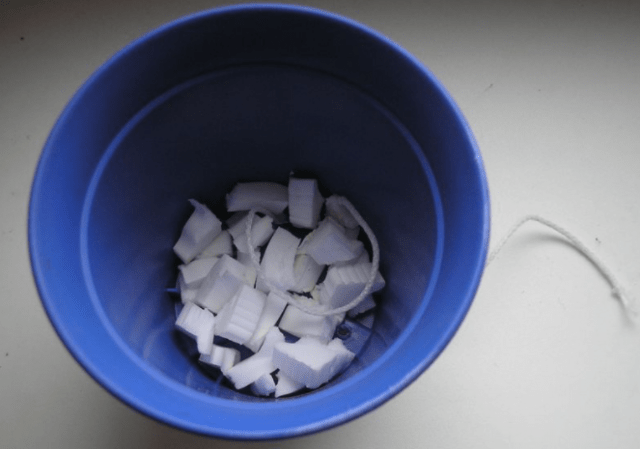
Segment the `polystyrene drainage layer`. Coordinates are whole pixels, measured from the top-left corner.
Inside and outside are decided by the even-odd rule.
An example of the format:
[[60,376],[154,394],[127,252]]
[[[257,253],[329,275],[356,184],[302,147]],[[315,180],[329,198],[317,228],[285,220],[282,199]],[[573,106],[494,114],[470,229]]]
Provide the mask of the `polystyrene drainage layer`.
[[[149,366],[174,380],[221,397],[227,394],[190,359],[173,327],[175,315],[174,302],[167,298],[166,288],[175,275],[176,259],[171,250],[189,213],[186,200],[195,197],[215,207],[231,186],[242,180],[267,180],[286,183],[290,170],[306,170],[317,175],[318,180],[331,191],[349,197],[376,232],[383,257],[380,269],[387,282],[371,336],[347,371],[339,377],[345,379],[372,363],[405,331],[418,309],[423,309],[437,277],[439,234],[442,224],[436,183],[422,150],[402,124],[377,101],[357,87],[321,72],[288,66],[247,66],[225,69],[178,86],[141,110],[111,143],[95,172],[85,199],[81,238],[85,280],[91,286],[93,306],[103,311],[104,325]],[[366,340],[363,329],[349,329],[354,344]],[[344,338],[345,346],[353,343],[349,338]],[[236,398],[237,392],[229,391],[229,397]]]

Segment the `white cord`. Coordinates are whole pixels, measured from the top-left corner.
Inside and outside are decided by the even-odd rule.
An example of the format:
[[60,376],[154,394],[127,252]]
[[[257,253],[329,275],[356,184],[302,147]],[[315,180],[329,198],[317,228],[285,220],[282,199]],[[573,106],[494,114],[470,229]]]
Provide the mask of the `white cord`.
[[372,252],[371,270],[367,281],[363,289],[359,295],[346,305],[333,309],[327,309],[321,305],[311,307],[300,301],[296,301],[288,292],[284,292],[267,279],[260,264],[260,260],[252,241],[251,234],[256,209],[250,210],[247,217],[245,233],[247,237],[249,254],[253,265],[258,277],[266,284],[268,288],[276,292],[290,304],[309,314],[319,316],[326,316],[344,313],[353,308],[363,301],[370,292],[376,277],[379,268],[380,252],[378,242],[372,230],[353,205],[346,198],[339,196],[335,196],[336,203],[341,205],[347,209],[365,232],[371,244]]
[[569,231],[555,223],[538,215],[527,215],[519,220],[489,254],[486,263],[487,266],[494,260],[507,242],[520,227],[529,221],[535,221],[559,233],[564,237],[593,264],[609,284],[613,295],[618,299],[625,310],[631,315],[636,316],[637,312],[631,299],[624,291],[620,283],[610,269],[583,243]]

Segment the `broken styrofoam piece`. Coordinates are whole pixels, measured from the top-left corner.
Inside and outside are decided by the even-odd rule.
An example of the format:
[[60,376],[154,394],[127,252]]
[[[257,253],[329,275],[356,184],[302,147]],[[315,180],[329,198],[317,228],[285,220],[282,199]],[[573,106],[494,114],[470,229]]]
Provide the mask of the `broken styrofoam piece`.
[[236,224],[243,220],[247,217],[248,213],[248,211],[236,211],[225,221],[227,228],[227,230],[232,228],[236,226]]
[[321,341],[326,342],[330,341],[333,337],[337,326],[344,318],[345,314],[330,315],[324,316],[307,313],[295,306],[291,305],[286,308],[278,325],[283,330],[297,337],[313,337]]
[[334,267],[338,267],[348,265],[354,265],[362,263],[370,263],[371,261],[370,255],[367,251],[363,251],[359,256],[351,260],[346,261],[342,262],[337,262],[331,265]]
[[288,186],[289,212],[289,220],[294,226],[302,228],[311,229],[316,227],[319,219],[320,213],[324,200],[319,190],[317,180],[313,179],[308,179],[290,178]]
[[267,334],[273,326],[275,326],[287,305],[287,299],[282,296],[287,293],[271,291],[267,296],[265,305],[255,330],[253,334],[249,340],[245,342],[245,346],[254,352],[258,352],[262,345]]
[[[347,305],[361,294],[371,275],[372,264],[368,262],[363,263],[339,265],[330,267],[320,289],[320,302],[328,309],[336,309]],[[370,290],[371,294],[384,288],[385,282],[379,272],[377,272]]]
[[276,398],[294,393],[301,390],[305,388],[305,386],[303,383],[297,382],[284,375],[281,371],[277,371],[276,374],[277,380],[275,392],[275,396]]
[[213,344],[210,353],[202,354],[199,359],[202,363],[219,368],[223,374],[225,373],[240,361],[240,352],[236,349]]
[[343,227],[333,219],[329,218],[325,218],[314,231],[309,234],[303,242],[300,253],[305,253],[309,255],[319,264],[326,265],[353,260],[359,256],[364,250],[364,246],[362,242],[356,239],[352,239],[347,236]]
[[[253,248],[264,245],[271,237],[275,231],[273,227],[273,217],[267,215],[260,217],[254,217],[251,229],[251,242]],[[233,238],[233,242],[240,253],[249,253],[249,248],[246,231],[248,215],[245,215],[242,219],[229,228],[229,232]]]
[[314,389],[326,383],[343,370],[354,358],[355,354],[345,348],[340,339],[334,339],[326,344],[314,338],[303,337],[294,343],[281,342],[275,345],[272,358],[274,366],[280,370],[283,374],[296,382],[303,384],[308,388]]
[[347,312],[348,317],[355,317],[362,314],[370,311],[376,307],[376,303],[373,297],[373,295],[369,294],[363,300],[363,301],[358,304]]
[[211,276],[206,279],[198,290],[195,297],[194,302],[201,306],[210,310],[214,313],[218,314],[237,292],[241,286],[246,285],[243,281],[241,277],[229,271],[223,271],[215,276]]
[[358,226],[354,227],[356,228],[350,228],[344,227],[345,236],[349,239],[353,240],[358,239],[359,233],[360,235],[360,229],[362,229]]
[[317,263],[309,254],[296,254],[294,261],[294,273],[295,283],[290,290],[297,292],[310,292],[315,286],[325,266]]
[[244,284],[239,289],[234,296],[221,310],[217,317],[216,335],[222,337],[239,344],[244,344],[254,333],[266,301],[266,294]]
[[198,259],[193,260],[187,264],[183,264],[178,267],[179,271],[179,276],[181,288],[184,287],[193,289],[197,289],[202,283],[217,261],[217,256],[212,258]]
[[204,248],[208,246],[221,231],[222,223],[206,206],[192,199],[188,200],[194,208],[193,212],[182,229],[181,234],[173,249],[176,255],[181,259],[183,263],[188,263],[196,257]]
[[256,275],[255,269],[242,264],[228,255],[225,254],[218,260],[202,283],[194,301],[201,306],[206,308],[215,313],[219,313],[222,308],[235,294],[242,285],[252,286],[255,285]]
[[368,313],[370,314],[366,314],[356,317],[356,321],[363,326],[369,329],[372,329],[375,319],[375,317],[373,313]]
[[243,265],[249,268],[254,269],[253,260],[251,256],[251,254],[238,251],[236,254],[236,260]]
[[332,195],[325,200],[326,210],[326,214],[336,219],[343,226],[348,229],[352,229],[357,228],[359,224],[355,217],[351,213],[341,202],[341,197],[337,195]]
[[261,271],[268,285],[270,284],[281,290],[285,291],[291,289],[296,283],[294,272],[294,264],[296,255],[300,240],[284,228],[279,227],[274,233],[269,242],[264,253],[261,264]]
[[192,338],[196,340],[199,354],[205,354],[210,353],[213,342],[215,327],[215,317],[210,311],[201,308],[195,304],[191,303],[186,303],[182,309],[175,323],[176,328]]
[[[292,177],[285,196],[283,186],[275,187],[281,192],[269,197],[263,188],[274,183],[247,183],[237,186],[227,197],[230,212],[235,212],[225,223],[226,227],[195,258],[220,257],[203,280],[196,263],[188,271],[185,262],[178,277],[177,289],[183,302],[176,304],[177,316],[185,305],[208,307],[210,316],[214,315],[215,333],[239,345],[234,353],[226,353],[231,349],[213,345],[213,332],[200,341],[200,352],[209,344],[212,352],[200,354],[201,363],[217,366],[239,390],[250,386],[254,394],[283,396],[298,391],[308,384],[311,389],[325,382],[324,378],[344,369],[338,359],[353,357],[367,340],[374,316],[370,311],[375,304],[369,292],[385,285],[377,270],[379,262],[379,248],[374,233],[347,199],[334,195],[328,203],[325,216],[314,231],[312,225],[319,220],[323,200],[315,180],[301,180]],[[300,368],[300,360],[288,360],[302,371],[311,372],[311,380],[303,382],[276,367],[272,358],[274,345],[269,343],[269,334],[275,332],[282,343],[284,338],[277,324],[287,331],[287,340],[305,344],[306,339],[312,339],[323,347],[319,350],[314,343],[308,348],[319,364],[309,363]],[[300,245],[297,228],[305,226],[313,229]],[[261,301],[239,301],[244,289],[251,292],[248,296],[261,296]],[[333,303],[343,303],[353,295],[354,285],[360,287],[355,298],[341,307],[332,307]],[[371,257],[358,237],[365,233],[370,243]],[[367,263],[367,278],[352,266]],[[245,350],[255,354],[240,362]],[[345,343],[331,340],[336,333]],[[328,282],[318,283],[320,276],[329,278]],[[347,311],[356,318],[344,320]],[[269,209],[275,197],[277,206]]]
[[198,289],[196,288],[190,288],[185,284],[183,279],[179,275],[177,285],[180,296],[181,302],[184,304],[190,302],[194,302],[197,295]]
[[[256,281],[255,288],[267,294],[271,292],[271,287],[263,276],[259,276]],[[250,259],[250,255],[246,255],[249,257]]]
[[228,230],[222,230],[213,240],[210,244],[201,251],[196,257],[196,259],[203,259],[208,258],[219,257],[225,254],[231,255],[233,251],[232,243],[232,239],[230,234]]
[[260,396],[268,396],[276,391],[276,384],[271,374],[264,373],[266,374],[261,375],[258,379],[251,384],[251,390],[255,395]]
[[247,387],[258,379],[263,375],[273,373],[276,369],[273,364],[273,354],[275,346],[280,343],[285,341],[284,335],[277,327],[273,327],[267,334],[260,350],[253,355],[243,360],[227,371],[225,375],[234,385],[236,389],[241,389]]
[[229,194],[226,195],[227,210],[231,212],[240,211],[247,211],[252,209],[265,210],[277,214],[281,213],[288,205],[288,190],[286,186],[277,183],[269,182],[249,182],[236,184]]
[[257,357],[257,353],[238,363],[226,372],[225,375],[233,384],[236,389],[240,390],[248,386],[257,380],[264,374],[270,374],[276,370],[270,357]]
[[262,346],[258,352],[253,356],[263,357],[271,359],[273,354],[274,349],[277,344],[285,340],[285,336],[278,327],[274,326],[270,328],[266,335]]

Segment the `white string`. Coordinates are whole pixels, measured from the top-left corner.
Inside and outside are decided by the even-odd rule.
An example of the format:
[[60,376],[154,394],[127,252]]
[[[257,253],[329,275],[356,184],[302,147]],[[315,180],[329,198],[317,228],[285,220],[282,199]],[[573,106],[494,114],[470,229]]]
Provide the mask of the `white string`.
[[625,292],[622,286],[613,273],[590,249],[569,231],[555,223],[538,215],[527,215],[519,220],[489,254],[486,263],[487,266],[495,259],[507,242],[520,227],[529,221],[535,221],[555,231],[560,234],[565,238],[593,264],[610,286],[613,296],[617,298],[628,314],[636,316],[637,312],[631,299]]
[[359,295],[346,305],[332,309],[328,309],[321,305],[311,307],[301,301],[297,301],[287,292],[283,291],[272,283],[265,275],[260,263],[259,257],[253,244],[251,236],[252,227],[255,214],[258,210],[254,209],[250,210],[247,217],[245,233],[247,237],[249,254],[253,265],[258,277],[264,282],[269,289],[274,291],[282,297],[290,304],[309,314],[319,316],[326,316],[344,313],[348,311],[356,306],[365,299],[370,292],[376,277],[379,268],[380,252],[378,242],[372,230],[353,205],[346,198],[335,195],[336,203],[341,205],[347,209],[365,232],[370,242],[372,250],[372,264],[368,279],[363,289]]

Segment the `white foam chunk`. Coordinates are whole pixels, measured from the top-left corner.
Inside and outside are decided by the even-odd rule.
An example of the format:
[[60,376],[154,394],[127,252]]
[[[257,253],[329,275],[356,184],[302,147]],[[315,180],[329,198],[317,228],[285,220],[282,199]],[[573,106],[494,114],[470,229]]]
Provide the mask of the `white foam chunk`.
[[289,219],[290,223],[297,227],[311,229],[316,227],[319,219],[320,213],[324,200],[318,188],[317,180],[313,179],[301,179],[293,177],[289,179],[288,189],[289,207]]
[[335,339],[326,344],[314,338],[303,337],[294,343],[281,342],[275,345],[273,352],[273,363],[276,368],[280,369],[283,374],[294,381],[313,389],[317,388],[330,380],[339,373],[343,371],[353,359],[355,355],[345,347],[339,339]]
[[199,359],[202,363],[219,368],[223,374],[225,373],[240,361],[240,353],[237,349],[225,347],[213,344],[210,353],[202,354]]
[[264,279],[265,278],[259,277],[258,276],[256,283],[255,288],[263,292],[268,294],[271,290],[271,289]]
[[196,259],[200,259],[217,257],[221,256],[225,254],[231,255],[233,250],[232,245],[232,239],[230,234],[228,230],[223,230],[216,236],[212,242],[199,253],[196,257]]
[[305,388],[304,384],[293,380],[285,375],[279,370],[276,374],[277,380],[275,392],[275,398],[294,393]]
[[359,256],[354,259],[347,261],[334,263],[332,266],[336,266],[355,265],[355,264],[371,262],[371,259],[368,252],[367,251],[363,251]]
[[337,195],[332,195],[325,200],[326,214],[336,219],[340,224],[349,229],[352,229],[358,227],[358,223],[351,213],[344,205],[340,203],[340,197]]
[[357,239],[359,235],[360,231],[360,226],[355,226],[357,227],[351,228],[344,227],[344,231],[347,238],[352,239]]
[[193,289],[197,289],[202,283],[217,261],[217,256],[212,258],[200,259],[195,259],[187,264],[183,264],[178,267],[179,271],[179,276],[181,288],[184,287]]
[[234,213],[226,220],[227,229],[231,229],[232,228],[239,222],[244,219],[248,215],[248,211],[238,211]]
[[225,375],[233,384],[235,388],[239,390],[244,388],[255,382],[258,378],[264,374],[269,374],[275,370],[272,360],[270,358],[262,357],[257,357],[254,355],[240,362],[226,372]]
[[[267,215],[260,217],[255,214],[253,221],[251,232],[251,241],[254,248],[264,245],[274,233],[274,229],[272,225],[273,219],[271,216]],[[242,219],[235,223],[229,228],[229,232],[233,238],[233,242],[239,252],[245,253],[249,252],[246,230],[248,216],[245,215]]]
[[298,337],[314,337],[319,340],[325,342],[330,341],[334,335],[336,327],[344,318],[344,314],[338,314],[323,316],[309,314],[290,304],[285,310],[278,325],[282,330]]
[[223,255],[212,268],[207,276],[203,281],[198,291],[194,301],[201,306],[206,308],[215,313],[219,313],[223,306],[228,303],[242,285],[254,286],[256,278],[256,273],[254,269],[242,264],[228,255]]
[[209,353],[213,344],[214,333],[215,329],[215,317],[210,311],[203,309],[192,303],[186,303],[177,318],[175,324],[176,328],[197,341],[198,353],[204,354]]
[[194,302],[197,294],[198,290],[197,288],[189,288],[184,282],[181,276],[179,276],[177,284],[178,290],[180,294],[181,302],[184,304],[190,302]]
[[357,317],[356,321],[363,326],[369,329],[372,329],[374,324],[375,318],[374,314],[370,313],[372,314],[367,314]]
[[329,217],[324,219],[315,230],[306,237],[300,252],[310,255],[319,264],[329,265],[338,262],[342,262],[352,260],[361,255],[364,250],[364,246],[362,242],[356,239],[349,238],[345,233],[345,229],[333,219]]
[[[363,290],[369,278],[372,264],[368,262],[362,263],[348,264],[330,267],[320,289],[320,301],[326,307],[331,309],[345,306],[355,299]],[[385,282],[378,271],[370,292],[373,293],[378,291],[384,287]]]
[[250,339],[255,331],[266,301],[266,294],[246,285],[242,285],[232,299],[222,309],[217,317],[216,334],[227,339],[239,344],[243,344]]
[[294,261],[294,273],[295,283],[291,289],[292,290],[298,292],[310,292],[315,286],[324,268],[324,265],[318,264],[309,254],[296,254]]
[[253,209],[259,209],[266,210],[275,214],[278,214],[284,211],[288,204],[288,190],[286,186],[277,183],[269,182],[249,182],[236,184],[229,194],[226,195],[227,210],[231,212],[240,211],[247,211]]
[[236,255],[236,260],[243,265],[247,267],[252,268],[254,267],[253,262],[253,258],[252,260],[251,254],[238,251]]
[[294,263],[300,240],[284,228],[279,227],[274,233],[269,242],[264,253],[261,264],[262,271],[264,276],[267,280],[278,288],[285,291],[291,289],[296,283],[294,272]]
[[251,384],[251,390],[255,395],[262,396],[268,396],[276,391],[276,386],[275,382],[271,374],[264,374]]
[[287,293],[277,293],[275,291],[268,293],[263,310],[255,330],[249,341],[245,342],[245,346],[254,352],[258,352],[260,349],[268,332],[278,321],[287,305],[287,301],[282,295]]
[[195,209],[183,227],[181,234],[173,249],[176,255],[181,259],[183,263],[187,263],[194,259],[204,248],[208,246],[221,231],[221,221],[204,205],[192,199],[188,200]]
[[265,374],[269,374],[277,370],[273,364],[273,354],[275,346],[280,343],[285,341],[284,336],[277,327],[273,327],[267,334],[260,351],[238,363],[224,374],[234,385],[236,389],[241,389],[248,386]]
[[355,307],[351,308],[347,313],[349,317],[354,317],[369,311],[376,307],[376,303],[371,293],[364,298],[362,302],[358,303]]

